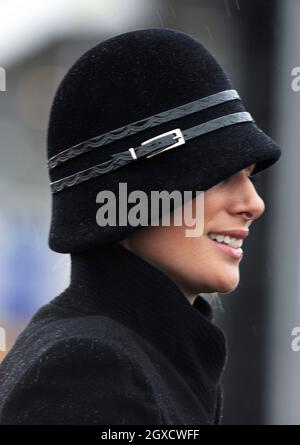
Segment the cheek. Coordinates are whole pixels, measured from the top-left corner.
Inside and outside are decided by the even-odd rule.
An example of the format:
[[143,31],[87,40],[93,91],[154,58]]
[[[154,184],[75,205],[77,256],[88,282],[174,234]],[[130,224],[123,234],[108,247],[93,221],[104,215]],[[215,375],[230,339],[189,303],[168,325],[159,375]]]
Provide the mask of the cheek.
[[176,266],[177,274],[179,274],[182,281],[190,288],[197,292],[201,291],[210,292],[224,292],[232,291],[238,285],[239,279],[239,268],[236,262],[226,258],[223,254],[219,252],[209,239],[205,235],[198,238],[189,244],[186,250],[183,250],[184,254],[179,257]]
[[186,237],[186,227],[181,226],[152,228],[144,239],[143,250],[152,261],[161,266],[166,270],[177,275],[185,276],[193,273],[205,259],[206,256],[208,256],[207,245],[204,241],[205,236],[191,237]]
[[190,280],[198,279],[208,274],[214,264],[215,260],[213,257],[211,249],[209,245],[207,237],[204,235],[197,237],[188,237],[184,236],[182,228],[181,229],[177,228],[174,232],[172,237],[173,241],[170,245],[168,249],[163,249],[166,261],[174,273],[178,276],[180,275],[183,279]]
[[214,226],[214,220],[219,221],[220,216],[224,211],[226,207],[226,201],[221,193],[211,192],[209,191],[204,193],[204,226],[209,228]]

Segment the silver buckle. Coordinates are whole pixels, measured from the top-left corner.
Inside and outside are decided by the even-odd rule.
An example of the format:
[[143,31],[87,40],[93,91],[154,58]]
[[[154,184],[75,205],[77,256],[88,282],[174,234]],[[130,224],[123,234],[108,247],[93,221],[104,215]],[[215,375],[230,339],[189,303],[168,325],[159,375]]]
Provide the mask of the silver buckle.
[[[173,139],[177,139],[177,142],[167,147],[165,147],[154,152],[149,154],[150,155],[145,156],[145,158],[150,158],[154,156],[177,146],[185,144],[185,140],[183,135],[180,129],[178,128],[173,130],[172,130],[154,137],[148,140],[144,141],[141,145],[145,145],[155,140],[160,138],[174,133],[174,135]],[[137,157],[134,148],[130,148],[129,151],[133,159],[137,159]]]

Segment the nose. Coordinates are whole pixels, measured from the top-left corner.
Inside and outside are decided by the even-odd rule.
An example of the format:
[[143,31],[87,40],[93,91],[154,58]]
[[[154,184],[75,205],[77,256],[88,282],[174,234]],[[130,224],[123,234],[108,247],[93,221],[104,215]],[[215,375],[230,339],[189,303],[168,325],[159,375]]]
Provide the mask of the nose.
[[241,215],[244,219],[249,220],[256,220],[264,213],[265,209],[265,204],[263,200],[257,192],[255,186],[249,179],[245,174],[241,180],[236,189],[236,194],[234,194],[233,205],[232,209],[236,215],[237,214]]

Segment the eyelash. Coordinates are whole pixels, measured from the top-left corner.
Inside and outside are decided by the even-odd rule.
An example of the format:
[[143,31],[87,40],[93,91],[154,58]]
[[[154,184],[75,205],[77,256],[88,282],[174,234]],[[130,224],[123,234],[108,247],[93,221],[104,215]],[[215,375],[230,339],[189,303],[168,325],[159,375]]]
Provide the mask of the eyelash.
[[[257,180],[257,179],[254,174],[252,177],[250,174],[248,177],[251,182],[255,185]],[[223,183],[231,178],[228,178],[230,177],[226,178],[221,182]]]

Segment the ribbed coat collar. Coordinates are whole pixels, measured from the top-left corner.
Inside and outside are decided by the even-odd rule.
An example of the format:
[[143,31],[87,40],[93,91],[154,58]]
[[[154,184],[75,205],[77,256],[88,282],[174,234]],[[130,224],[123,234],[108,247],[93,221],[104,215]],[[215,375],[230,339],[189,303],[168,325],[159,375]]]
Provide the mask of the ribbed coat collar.
[[107,315],[133,330],[148,341],[164,355],[184,378],[196,396],[200,398],[210,415],[213,415],[219,385],[226,362],[227,356],[226,338],[221,330],[213,322],[213,312],[208,302],[198,295],[193,304],[188,301],[186,297],[169,277],[152,265],[143,259],[119,244],[111,244],[104,247],[82,253],[71,253],[71,281],[69,286],[63,294],[63,298],[67,298],[72,307],[85,307],[87,313],[97,313]]

